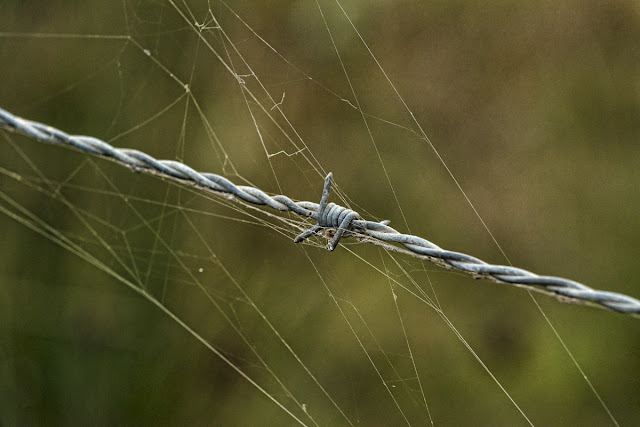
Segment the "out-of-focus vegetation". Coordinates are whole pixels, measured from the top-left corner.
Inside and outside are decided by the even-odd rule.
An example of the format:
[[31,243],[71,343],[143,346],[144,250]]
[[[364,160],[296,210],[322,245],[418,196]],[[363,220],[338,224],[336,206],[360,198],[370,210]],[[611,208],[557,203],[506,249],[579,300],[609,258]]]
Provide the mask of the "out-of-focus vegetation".
[[[340,189],[363,216],[390,220],[397,229],[426,237],[445,248],[462,251],[495,263],[510,263],[536,272],[572,278],[595,288],[640,296],[640,7],[633,1],[492,2],[344,1],[342,5],[508,257],[507,261],[419,130],[335,2],[309,2],[229,2],[248,27],[219,2],[175,2],[187,20],[167,1],[3,2],[0,6],[0,107],[76,134],[88,134],[162,158],[180,159],[199,170],[223,173],[235,182],[247,181],[269,192],[317,202],[323,179],[314,166],[333,171]],[[364,352],[365,348],[411,423],[428,421],[399,320],[401,314],[434,425],[524,425],[524,418],[437,313],[392,281],[411,287],[410,277],[432,297],[434,289],[445,314],[534,424],[567,425],[606,424],[610,418],[526,291],[474,280],[397,254],[398,266],[378,248],[346,241],[334,252],[290,242],[297,229],[266,227],[245,222],[254,211],[200,196],[176,186],[79,153],[0,132],[0,207],[32,222],[26,210],[91,253],[83,260],[6,214],[0,215],[0,419],[2,425],[61,424],[200,424],[241,425],[294,423],[288,416],[175,321],[87,259],[93,257],[146,290],[305,422],[312,422],[277,383],[269,368],[319,424],[347,424],[249,302],[255,303],[354,424],[399,425],[406,422]],[[536,299],[614,416],[622,425],[640,422],[640,321],[597,309],[565,305],[539,295]],[[298,133],[291,131],[250,73],[254,72]],[[219,63],[212,48],[237,70],[242,85]],[[348,250],[388,273],[382,275]],[[326,28],[337,45],[348,81]],[[175,80],[189,83],[189,94]],[[274,116],[286,135],[268,119]],[[205,117],[216,137],[202,124]]]

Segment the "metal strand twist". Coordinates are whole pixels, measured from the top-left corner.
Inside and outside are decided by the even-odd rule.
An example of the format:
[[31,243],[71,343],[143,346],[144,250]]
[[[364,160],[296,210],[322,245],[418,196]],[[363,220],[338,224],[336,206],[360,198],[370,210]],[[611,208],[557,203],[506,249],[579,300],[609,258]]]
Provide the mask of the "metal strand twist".
[[217,193],[228,194],[255,205],[265,205],[279,211],[290,211],[316,220],[317,224],[296,237],[294,241],[299,243],[324,228],[335,228],[336,232],[327,245],[328,250],[334,250],[346,231],[384,242],[400,244],[419,257],[444,266],[468,273],[476,277],[514,285],[552,295],[564,302],[588,304],[635,316],[640,315],[640,301],[630,296],[612,292],[596,290],[574,281],[554,276],[541,276],[523,269],[510,266],[489,264],[473,256],[444,249],[421,237],[401,233],[389,226],[389,221],[378,222],[362,220],[356,212],[328,201],[332,180],[331,172],[326,179],[320,204],[304,201],[295,202],[285,195],[270,196],[256,187],[238,185],[219,175],[211,173],[201,173],[180,162],[169,160],[158,160],[148,154],[132,149],[119,149],[99,139],[88,136],[75,136],[41,123],[20,118],[0,108],[0,129],[16,132],[39,141],[72,147],[87,153],[111,159],[135,171],[142,171],[192,184]]
[[318,224],[312,227],[296,237],[294,240],[295,244],[301,242],[310,236],[323,228],[337,228],[336,232],[334,236],[328,243],[326,247],[330,252],[334,250],[345,231],[352,229],[353,221],[360,218],[359,214],[352,210],[333,203],[327,203],[330,192],[333,176],[331,172],[325,177],[325,182],[321,199],[318,209]]

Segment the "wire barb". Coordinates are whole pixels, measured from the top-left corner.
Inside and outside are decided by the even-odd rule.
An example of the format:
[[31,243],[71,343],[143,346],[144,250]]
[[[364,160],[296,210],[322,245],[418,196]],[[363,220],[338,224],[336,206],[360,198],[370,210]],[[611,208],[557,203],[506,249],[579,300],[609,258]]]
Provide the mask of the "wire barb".
[[345,231],[352,229],[352,222],[360,218],[358,213],[347,208],[331,203],[327,204],[333,178],[331,171],[325,179],[323,191],[317,214],[318,224],[303,232],[294,239],[294,243],[300,243],[323,228],[328,228],[330,227],[337,228],[336,233],[326,246],[328,250],[333,251],[342,237]]
[[326,177],[320,204],[306,201],[295,202],[285,195],[271,196],[255,187],[237,185],[220,175],[212,173],[201,173],[180,162],[169,160],[157,160],[148,154],[132,149],[119,149],[97,138],[86,136],[74,136],[44,124],[20,118],[0,107],[0,129],[16,132],[38,141],[75,148],[89,154],[107,158],[131,169],[173,179],[185,184],[190,184],[226,197],[234,197],[256,205],[266,205],[278,211],[290,211],[302,216],[315,219],[318,223],[296,237],[294,241],[299,243],[324,228],[333,228],[337,229],[327,246],[332,252],[346,231],[355,232],[375,242],[381,241],[390,244],[399,244],[411,252],[405,252],[423,259],[450,268],[470,274],[475,277],[526,288],[530,290],[551,295],[563,302],[594,305],[618,312],[640,317],[640,300],[619,293],[596,290],[574,281],[558,277],[538,275],[523,269],[505,265],[493,265],[469,255],[444,249],[424,238],[401,233],[389,226],[389,221],[374,222],[361,219],[357,213],[347,208],[328,202],[333,177],[331,173]]

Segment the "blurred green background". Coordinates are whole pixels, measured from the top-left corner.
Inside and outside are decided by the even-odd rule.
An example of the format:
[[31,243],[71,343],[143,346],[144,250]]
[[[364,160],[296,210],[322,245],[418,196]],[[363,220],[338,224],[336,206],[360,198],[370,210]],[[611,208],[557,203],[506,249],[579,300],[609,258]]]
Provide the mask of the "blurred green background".
[[[332,170],[341,193],[367,219],[390,219],[394,227],[494,263],[509,263],[538,273],[568,277],[593,287],[640,297],[640,147],[640,6],[634,1],[495,2],[349,1],[340,2],[507,256],[507,260],[427,142],[335,1],[246,2],[85,1],[11,2],[0,3],[0,107],[75,134],[87,134],[161,158],[179,159],[196,168],[301,200],[319,201],[324,173]],[[150,424],[289,425],[296,421],[162,311],[113,276],[117,273],[156,299],[305,423],[378,425],[433,424],[519,425],[527,422],[439,314],[400,286],[436,295],[444,313],[534,425],[601,425],[613,422],[571,359],[576,359],[617,421],[624,425],[640,423],[640,324],[633,318],[537,296],[543,316],[526,291],[465,277],[402,255],[389,256],[376,247],[345,240],[333,254],[324,250],[321,238],[303,247],[290,241],[300,230],[251,209],[71,151],[0,131],[0,237],[0,424],[5,425],[61,424],[76,425]],[[25,226],[60,233],[86,252],[81,258]],[[306,371],[313,374],[345,415],[330,401]],[[222,66],[217,54],[240,76],[241,83]],[[282,339],[295,351],[302,364],[292,357]]]

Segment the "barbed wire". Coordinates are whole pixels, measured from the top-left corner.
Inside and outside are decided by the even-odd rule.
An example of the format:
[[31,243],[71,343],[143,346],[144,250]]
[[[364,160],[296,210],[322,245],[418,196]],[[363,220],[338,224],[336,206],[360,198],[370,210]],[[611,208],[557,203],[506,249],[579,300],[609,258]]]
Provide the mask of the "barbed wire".
[[383,242],[400,244],[409,250],[404,252],[448,268],[471,274],[475,277],[513,285],[554,296],[562,302],[593,305],[636,316],[640,315],[640,301],[627,295],[593,289],[575,281],[553,276],[541,276],[523,269],[504,265],[493,265],[469,255],[444,249],[421,237],[401,233],[389,226],[389,221],[374,222],[361,219],[358,213],[333,203],[327,203],[332,183],[332,174],[327,175],[320,204],[307,201],[295,201],[284,195],[269,195],[258,188],[236,184],[217,174],[199,172],[180,162],[169,160],[158,160],[146,153],[132,149],[117,148],[99,139],[89,136],[71,135],[48,125],[18,117],[0,107],[0,129],[16,132],[39,141],[71,147],[93,155],[108,158],[137,172],[144,172],[170,178],[224,195],[230,195],[254,205],[265,205],[279,211],[290,211],[305,217],[313,218],[318,224],[296,237],[294,241],[298,243],[322,230],[336,229],[326,248],[333,251],[343,236],[356,236],[371,241],[367,237]]

